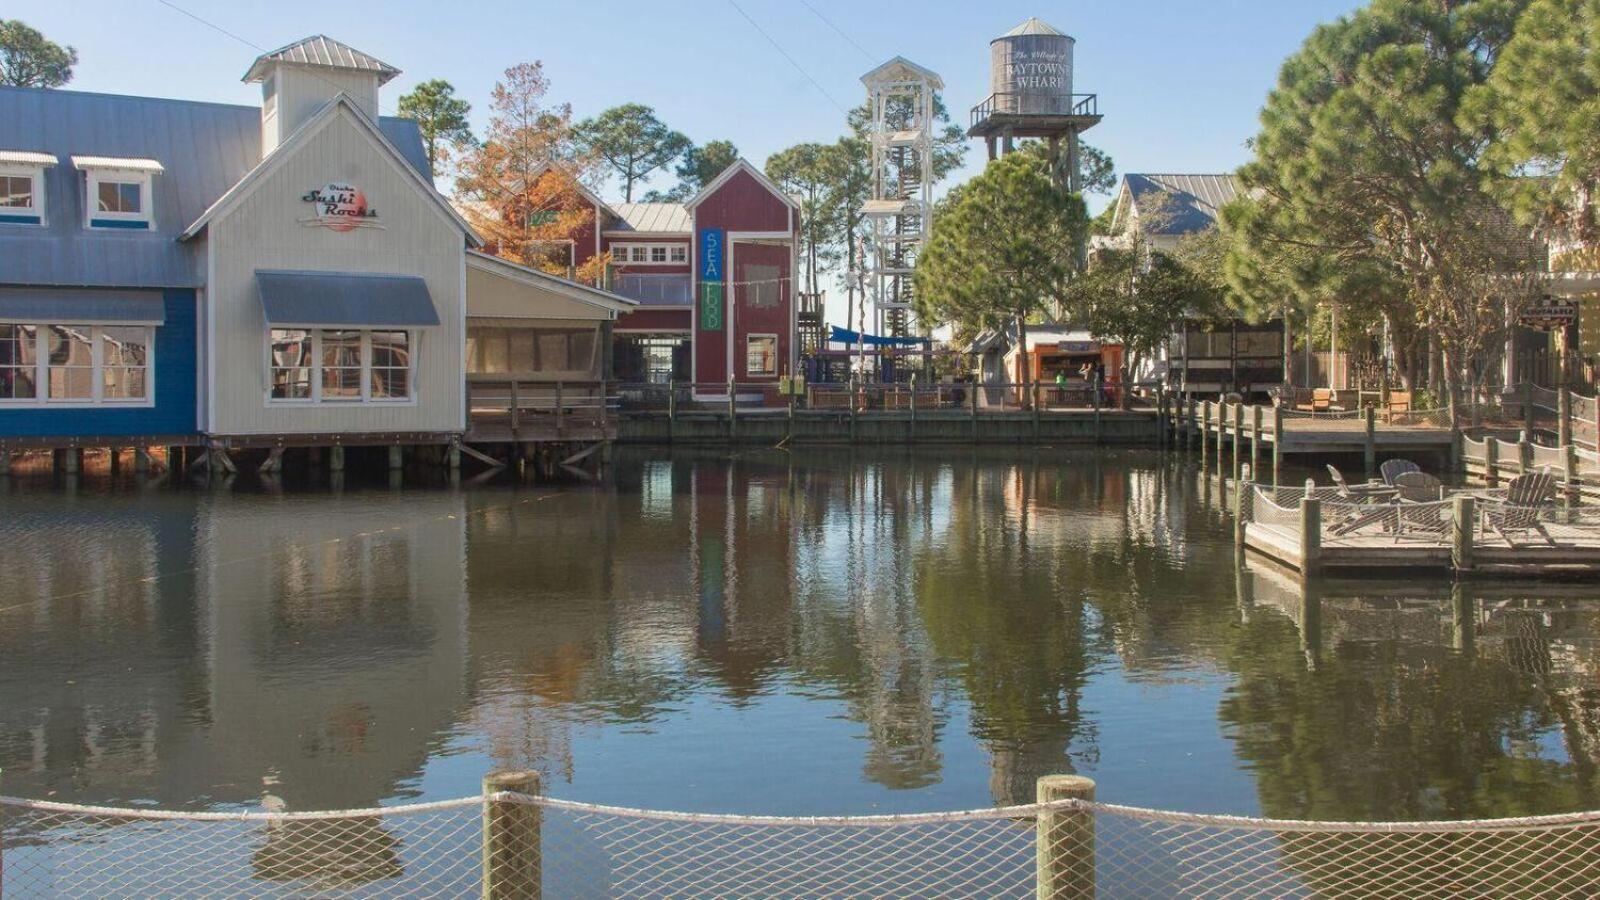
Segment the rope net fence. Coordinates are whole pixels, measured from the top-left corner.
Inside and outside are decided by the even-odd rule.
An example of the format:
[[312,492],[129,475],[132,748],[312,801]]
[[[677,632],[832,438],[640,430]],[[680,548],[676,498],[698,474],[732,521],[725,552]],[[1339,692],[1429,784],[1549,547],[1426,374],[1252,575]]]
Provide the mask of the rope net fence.
[[826,818],[748,817],[634,810],[500,792],[462,800],[395,808],[300,814],[199,814],[105,809],[4,798],[3,883],[5,898],[182,896],[451,897],[1100,897],[1530,898],[1592,896],[1600,887],[1600,813],[1479,821],[1403,823],[1326,823],[1186,814],[1069,799],[1016,807],[918,815]]

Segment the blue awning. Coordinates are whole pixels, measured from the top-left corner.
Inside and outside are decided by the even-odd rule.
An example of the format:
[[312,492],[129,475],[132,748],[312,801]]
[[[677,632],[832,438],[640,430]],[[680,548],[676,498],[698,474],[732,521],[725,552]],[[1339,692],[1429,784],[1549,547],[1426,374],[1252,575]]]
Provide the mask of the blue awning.
[[303,327],[394,328],[439,326],[440,320],[424,280],[418,276],[360,273],[266,270],[256,270],[256,277],[267,323],[276,326]]
[[130,291],[95,289],[27,288],[0,288],[0,322],[43,324],[135,324],[160,325],[165,323],[164,297],[160,291]]
[[857,331],[842,328],[838,326],[831,326],[829,341],[854,345],[863,343],[867,346],[878,347],[919,347],[928,343],[927,339],[919,337],[893,337],[873,335],[868,334],[863,337]]

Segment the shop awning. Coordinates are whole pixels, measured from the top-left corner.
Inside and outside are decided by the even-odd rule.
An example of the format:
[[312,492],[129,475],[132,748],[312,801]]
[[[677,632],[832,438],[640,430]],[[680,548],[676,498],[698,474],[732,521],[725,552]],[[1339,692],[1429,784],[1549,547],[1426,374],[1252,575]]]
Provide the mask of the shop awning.
[[165,321],[163,295],[156,291],[127,291],[95,289],[17,288],[0,288],[0,321],[35,324],[129,324],[162,325]]
[[853,330],[845,329],[838,326],[830,326],[831,330],[829,341],[834,343],[861,344],[871,347],[921,347],[928,343],[927,339],[919,337],[897,337],[873,335],[869,334],[864,336]]
[[268,270],[256,270],[256,277],[267,323],[276,326],[302,327],[393,328],[439,326],[440,320],[424,280],[416,276],[382,274]]

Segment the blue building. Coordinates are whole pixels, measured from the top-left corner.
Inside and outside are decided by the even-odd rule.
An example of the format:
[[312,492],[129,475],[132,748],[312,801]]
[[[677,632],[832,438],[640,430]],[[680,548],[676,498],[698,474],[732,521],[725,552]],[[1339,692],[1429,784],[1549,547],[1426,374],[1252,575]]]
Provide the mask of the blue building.
[[[461,433],[465,252],[478,238],[435,189],[416,123],[377,116],[378,89],[399,71],[340,43],[318,36],[261,56],[245,76],[263,87],[261,107],[0,86],[0,451],[91,446],[234,445],[312,435],[328,443],[393,441],[396,434],[443,441]],[[330,355],[287,362],[272,355],[283,348]]]

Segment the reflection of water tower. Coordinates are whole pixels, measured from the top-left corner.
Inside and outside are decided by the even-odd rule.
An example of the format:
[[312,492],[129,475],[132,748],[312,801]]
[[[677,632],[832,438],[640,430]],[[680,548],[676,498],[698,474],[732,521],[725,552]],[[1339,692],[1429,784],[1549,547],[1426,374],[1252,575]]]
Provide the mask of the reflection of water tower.
[[1074,39],[1037,18],[1031,18],[991,43],[991,95],[972,110],[969,136],[985,139],[990,161],[1000,153],[1011,153],[1018,138],[1038,138],[1048,141],[1053,170],[1059,183],[1073,191],[1080,190],[1079,135],[1100,122],[1096,95],[1073,94],[1073,63]]

